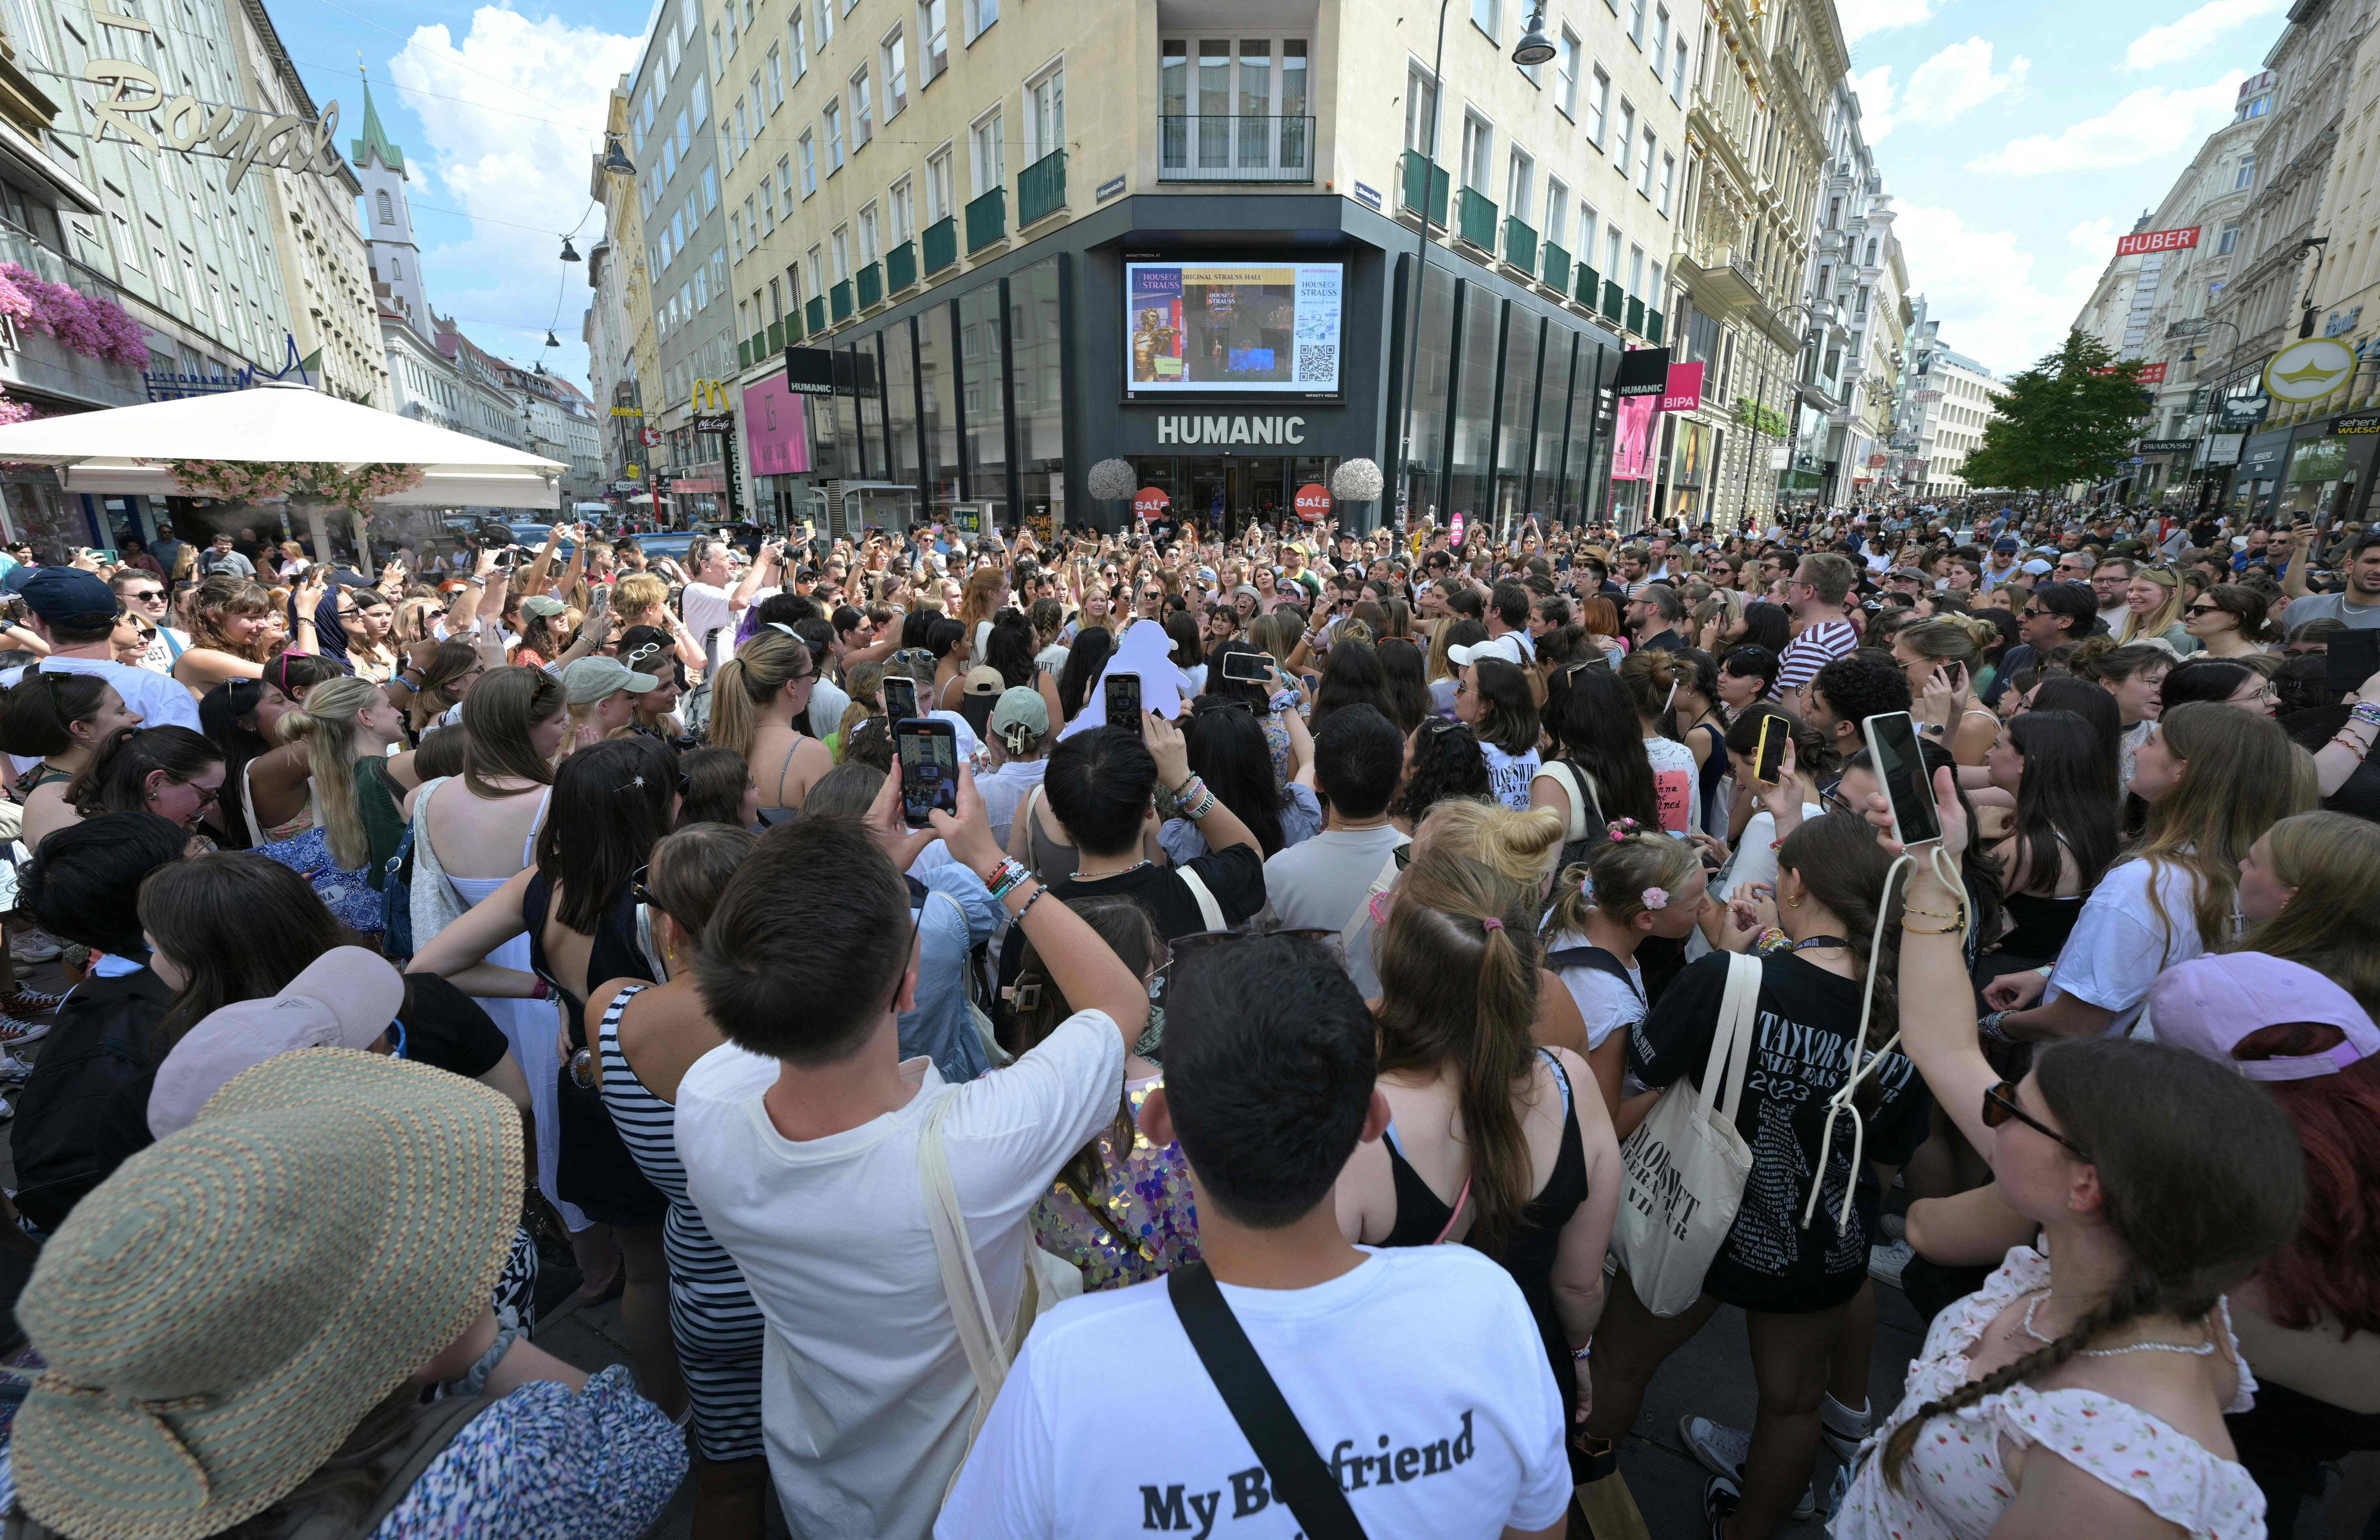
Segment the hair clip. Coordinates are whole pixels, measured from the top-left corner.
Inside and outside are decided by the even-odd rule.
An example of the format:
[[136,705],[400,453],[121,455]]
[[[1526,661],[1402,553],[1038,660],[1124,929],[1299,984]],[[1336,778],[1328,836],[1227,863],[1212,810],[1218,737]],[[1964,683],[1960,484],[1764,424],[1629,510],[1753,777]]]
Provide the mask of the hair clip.
[[788,637],[800,642],[802,639],[796,631],[789,624],[780,622],[764,623],[766,627],[780,631]]
[[642,789],[646,784],[646,780],[639,772],[629,781],[615,788],[615,793],[624,793],[632,789]]
[[1642,893],[1642,903],[1644,908],[1649,911],[1657,911],[1665,908],[1669,902],[1670,896],[1666,890],[1658,887],[1649,887]]
[[1485,930],[1497,931],[1505,929],[1505,922],[1499,916],[1487,916],[1482,919],[1481,923]]

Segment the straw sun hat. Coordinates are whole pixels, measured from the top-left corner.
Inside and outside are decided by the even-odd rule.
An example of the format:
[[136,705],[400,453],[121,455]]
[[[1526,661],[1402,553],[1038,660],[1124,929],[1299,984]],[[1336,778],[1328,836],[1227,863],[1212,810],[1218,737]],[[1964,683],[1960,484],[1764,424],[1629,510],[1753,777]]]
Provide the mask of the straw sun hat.
[[37,1521],[82,1540],[197,1540],[257,1514],[291,1492],[338,1449],[370,1410],[468,1328],[486,1306],[516,1228],[524,1166],[518,1113],[504,1097],[477,1083],[419,1064],[330,1047],[281,1054],[230,1080],[187,1127],[137,1155],[83,1201],[44,1250],[17,1311],[47,1366],[16,1418],[12,1461],[23,1507]]

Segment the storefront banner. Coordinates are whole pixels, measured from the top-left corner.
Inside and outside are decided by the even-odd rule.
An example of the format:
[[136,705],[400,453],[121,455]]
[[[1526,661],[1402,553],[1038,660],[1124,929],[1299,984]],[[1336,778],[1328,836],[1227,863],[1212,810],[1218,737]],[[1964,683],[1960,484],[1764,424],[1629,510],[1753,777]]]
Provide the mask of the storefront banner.
[[2336,419],[2333,430],[2339,434],[2362,434],[2380,433],[2380,411],[2342,415]]
[[743,411],[748,462],[753,475],[805,474],[811,470],[806,402],[788,390],[782,372],[744,389]]
[[1339,364],[1344,269],[1341,263],[1250,264],[1209,263],[1127,263],[1127,388],[1132,394],[1336,394],[1340,384]]
[[2346,469],[2347,447],[2345,440],[2336,436],[2302,441],[2294,446],[2287,479],[2291,484],[2316,483],[2338,480]]
[[2192,249],[2198,245],[2200,227],[2130,234],[2119,238],[2116,253],[2117,257]]
[[2230,466],[2238,463],[2246,434],[2238,433],[2217,433],[2208,435],[2204,463],[2209,467]]
[[2240,462],[2243,474],[2253,479],[2269,480],[2276,479],[2287,451],[2289,432],[2285,430],[2253,437],[2244,446]]
[[1655,473],[1649,448],[1658,398],[1650,394],[1623,397],[1617,403],[1612,480],[1650,480]]
[[2139,441],[2137,447],[2141,455],[2180,453],[2192,452],[2195,449],[2197,440],[2185,438],[2146,439]]
[[1671,352],[1666,347],[1639,347],[1627,350],[1622,356],[1615,385],[1615,394],[1622,400],[1642,396],[1658,398],[1666,394],[1669,386]]
[[1700,362],[1680,364],[1674,362],[1668,367],[1665,392],[1661,398],[1659,409],[1664,412],[1683,412],[1695,410],[1701,406],[1706,365]]

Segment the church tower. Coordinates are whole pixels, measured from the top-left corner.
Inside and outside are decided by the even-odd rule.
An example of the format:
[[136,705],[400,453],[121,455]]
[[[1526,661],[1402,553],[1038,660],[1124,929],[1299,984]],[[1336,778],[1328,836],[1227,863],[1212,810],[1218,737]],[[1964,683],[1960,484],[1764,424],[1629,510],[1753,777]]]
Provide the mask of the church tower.
[[366,81],[362,136],[351,142],[351,156],[362,185],[368,257],[376,291],[382,307],[402,315],[420,336],[430,338],[434,325],[427,297],[407,194],[407,180],[402,150],[388,140]]

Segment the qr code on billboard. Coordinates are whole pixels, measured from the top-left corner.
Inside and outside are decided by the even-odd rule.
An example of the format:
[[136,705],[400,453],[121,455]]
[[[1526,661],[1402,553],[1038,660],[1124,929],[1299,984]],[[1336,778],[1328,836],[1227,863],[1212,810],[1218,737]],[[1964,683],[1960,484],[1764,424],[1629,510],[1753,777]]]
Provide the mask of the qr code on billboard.
[[1298,382],[1330,382],[1335,380],[1338,364],[1338,347],[1336,344],[1301,344],[1297,346],[1296,377]]

